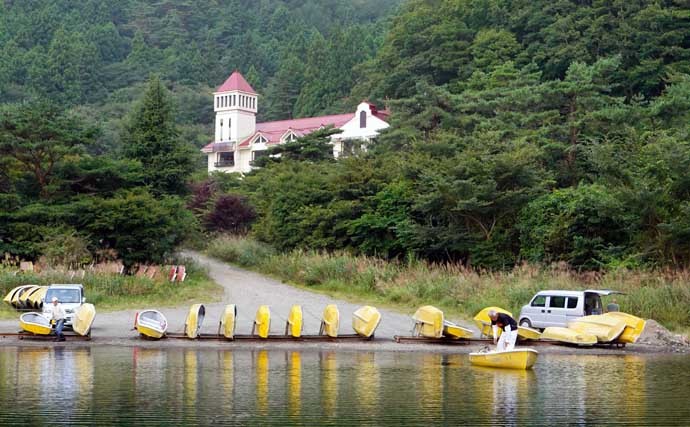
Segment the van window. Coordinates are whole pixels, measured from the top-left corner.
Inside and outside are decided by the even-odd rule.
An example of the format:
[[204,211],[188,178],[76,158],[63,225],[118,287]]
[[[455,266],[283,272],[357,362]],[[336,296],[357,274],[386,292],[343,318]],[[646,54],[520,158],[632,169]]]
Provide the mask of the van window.
[[552,308],[565,308],[565,303],[566,297],[562,296],[551,296],[549,306]]
[[531,306],[536,307],[545,307],[546,303],[546,297],[544,296],[536,296],[533,301],[532,300]]
[[577,307],[578,302],[578,298],[576,297],[569,297],[567,303],[567,308],[569,309],[573,309]]

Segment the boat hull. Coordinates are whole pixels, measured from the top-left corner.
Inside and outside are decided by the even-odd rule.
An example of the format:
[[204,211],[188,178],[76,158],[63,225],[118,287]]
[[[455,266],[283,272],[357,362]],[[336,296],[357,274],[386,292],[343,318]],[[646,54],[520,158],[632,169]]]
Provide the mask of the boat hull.
[[423,306],[418,309],[413,316],[415,323],[415,329],[416,335],[419,335],[430,338],[441,338],[443,335],[444,315],[442,311],[435,307],[431,306]]
[[38,335],[50,335],[52,332],[52,328],[49,320],[45,317],[39,313],[25,313],[20,316],[20,325],[21,329],[27,332]]
[[159,339],[166,335],[167,327],[167,320],[163,314],[156,310],[146,310],[137,314],[137,317],[135,323],[135,327],[140,334],[148,338]]
[[520,369],[522,370],[531,369],[536,362],[538,354],[537,350],[529,349],[512,350],[498,352],[474,353],[469,353],[469,359],[471,364],[478,366],[490,367],[508,369]]
[[646,324],[645,320],[630,314],[621,312],[609,312],[601,316],[622,320],[627,325],[622,334],[618,337],[617,341],[624,343],[636,343],[643,331]]
[[443,335],[450,338],[459,339],[468,339],[473,338],[474,334],[472,330],[465,328],[453,323],[448,321],[444,321],[443,328]]
[[622,333],[625,328],[625,322],[621,321],[614,325],[609,325],[598,323],[593,323],[589,321],[585,321],[578,319],[579,320],[568,323],[568,328],[576,331],[582,333],[594,335],[599,343],[609,343],[617,339]]
[[293,305],[288,316],[287,321],[286,330],[286,334],[295,338],[301,337],[303,326],[303,314],[301,306],[297,305]]
[[193,304],[190,309],[185,322],[185,333],[188,338],[193,339],[197,338],[201,329],[205,315],[205,307],[201,304]]
[[539,340],[541,337],[541,332],[535,329],[533,329],[528,327],[518,326],[518,336],[524,339],[533,340]]
[[237,309],[235,304],[231,304],[226,306],[221,316],[220,325],[220,332],[224,337],[229,339],[233,339],[235,334],[236,324]]
[[332,304],[326,306],[325,311],[324,309],[321,325],[321,329],[320,333],[334,338],[338,336],[339,326],[339,312],[337,306]]
[[30,305],[35,309],[41,309],[43,305],[43,300],[47,292],[48,288],[47,286],[40,286],[39,289],[32,293],[29,299]]
[[254,331],[259,337],[264,338],[268,338],[270,330],[270,319],[271,319],[269,306],[263,305],[258,308],[255,318],[254,325]]
[[540,339],[556,341],[567,344],[571,344],[581,346],[591,346],[597,343],[597,337],[591,334],[578,332],[572,329],[560,327],[546,327],[542,333]]
[[80,335],[85,336],[90,335],[91,327],[95,319],[96,312],[95,308],[93,304],[85,303],[80,306],[76,311],[73,319],[73,323],[72,327],[73,331]]
[[[512,317],[512,313],[502,308],[493,306],[491,307],[487,307],[483,309],[475,315],[473,319],[477,327],[480,331],[480,336],[485,336],[493,339],[493,330],[491,324],[491,320],[488,315],[489,311],[493,310],[499,313],[504,313]],[[502,331],[499,327],[498,331],[498,335],[500,335]]]
[[358,335],[369,338],[374,335],[375,331],[379,325],[382,317],[380,312],[375,307],[369,306],[362,306],[353,313],[352,324],[353,329]]

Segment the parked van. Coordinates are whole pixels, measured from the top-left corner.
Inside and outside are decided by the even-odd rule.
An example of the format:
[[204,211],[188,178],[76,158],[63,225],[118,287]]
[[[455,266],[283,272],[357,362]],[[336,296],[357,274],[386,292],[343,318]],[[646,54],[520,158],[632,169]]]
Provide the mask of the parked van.
[[53,297],[57,297],[64,309],[66,314],[65,326],[72,326],[72,322],[75,310],[82,305],[86,301],[82,284],[53,284],[49,286],[44,298],[43,309],[45,315],[49,312]]
[[603,290],[569,291],[563,290],[547,290],[538,292],[527,305],[523,306],[520,313],[518,325],[541,329],[554,326],[567,327],[568,322],[587,315],[604,314],[601,296],[621,293],[617,291]]

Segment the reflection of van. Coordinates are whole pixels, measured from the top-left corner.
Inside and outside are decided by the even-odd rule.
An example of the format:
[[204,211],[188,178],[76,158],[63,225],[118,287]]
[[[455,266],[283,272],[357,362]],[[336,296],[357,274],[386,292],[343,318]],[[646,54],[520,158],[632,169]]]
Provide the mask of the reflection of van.
[[79,284],[54,284],[49,286],[44,299],[43,309],[44,313],[48,313],[52,304],[52,298],[56,296],[66,312],[65,326],[71,326],[75,310],[85,302],[83,285]]
[[538,292],[527,305],[522,307],[519,318],[519,325],[537,328],[543,328],[555,326],[567,327],[568,322],[587,315],[603,314],[603,305],[600,297],[621,292],[606,290],[590,290],[580,291],[549,290]]

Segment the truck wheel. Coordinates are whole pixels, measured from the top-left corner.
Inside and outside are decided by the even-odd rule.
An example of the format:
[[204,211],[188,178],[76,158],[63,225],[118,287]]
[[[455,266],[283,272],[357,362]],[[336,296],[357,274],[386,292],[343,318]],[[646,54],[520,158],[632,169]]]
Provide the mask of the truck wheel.
[[532,325],[529,319],[521,319],[519,325],[525,327],[532,328]]

